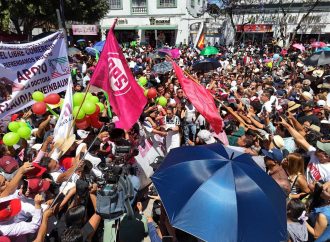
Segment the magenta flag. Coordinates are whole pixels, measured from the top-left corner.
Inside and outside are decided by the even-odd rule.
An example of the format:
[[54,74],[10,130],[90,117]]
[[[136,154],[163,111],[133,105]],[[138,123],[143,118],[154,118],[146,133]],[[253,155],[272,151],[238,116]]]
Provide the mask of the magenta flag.
[[147,102],[147,100],[143,93],[143,89],[139,86],[129,68],[125,58],[114,34],[114,27],[117,21],[116,19],[113,25],[109,32],[96,68],[90,82],[91,85],[101,88],[108,93],[111,106],[113,110],[119,119],[116,123],[116,127],[124,129],[130,129],[138,120]]

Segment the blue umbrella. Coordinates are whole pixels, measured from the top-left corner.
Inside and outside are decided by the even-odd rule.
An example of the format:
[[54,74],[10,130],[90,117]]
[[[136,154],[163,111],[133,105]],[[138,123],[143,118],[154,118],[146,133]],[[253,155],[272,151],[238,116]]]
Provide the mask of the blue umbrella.
[[106,41],[100,41],[96,43],[95,43],[93,47],[95,49],[99,51],[100,53],[102,50],[104,46],[105,42]]
[[208,242],[231,241],[258,242],[271,242],[286,241],[287,237],[286,216],[286,201],[284,193],[274,180],[261,170],[248,154],[244,154],[218,144],[190,147],[189,146],[172,149],[159,168],[151,178],[161,198],[171,224],[175,227]]
[[94,48],[90,47],[86,47],[85,50],[86,53],[92,56],[96,56],[99,55],[99,51]]
[[325,51],[330,51],[330,47],[325,47],[317,49],[314,53]]

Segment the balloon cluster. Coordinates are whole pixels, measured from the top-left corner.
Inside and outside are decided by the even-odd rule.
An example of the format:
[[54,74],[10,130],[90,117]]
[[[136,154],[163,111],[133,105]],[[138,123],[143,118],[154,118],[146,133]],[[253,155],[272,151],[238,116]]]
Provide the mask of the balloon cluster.
[[47,109],[47,104],[55,105],[60,103],[61,101],[61,99],[59,95],[55,93],[48,94],[45,98],[45,96],[42,92],[38,91],[35,91],[32,95],[32,99],[37,102],[36,103],[32,105],[32,112],[38,115],[42,115],[46,113]]
[[[156,98],[157,94],[157,92],[155,88],[149,88],[151,89],[146,89],[144,90],[144,94],[147,98],[151,99]],[[166,107],[167,103],[167,99],[163,96],[158,97],[155,101],[156,101],[156,104],[163,106],[161,107]]]
[[20,139],[21,138],[25,139],[29,139],[31,135],[31,130],[25,121],[19,122],[14,121],[9,123],[8,128],[11,132],[7,133],[3,136],[3,140],[4,144],[8,146],[12,146],[18,143]]
[[81,129],[85,129],[91,126],[95,128],[101,128],[103,125],[103,123],[99,121],[99,113],[103,111],[105,107],[104,107],[103,103],[100,102],[98,97],[94,96],[90,93],[84,94],[86,93],[76,92],[73,96],[73,115],[76,119],[76,124],[77,128]]
[[144,87],[148,82],[147,78],[145,76],[141,76],[138,80],[138,84],[142,87]]

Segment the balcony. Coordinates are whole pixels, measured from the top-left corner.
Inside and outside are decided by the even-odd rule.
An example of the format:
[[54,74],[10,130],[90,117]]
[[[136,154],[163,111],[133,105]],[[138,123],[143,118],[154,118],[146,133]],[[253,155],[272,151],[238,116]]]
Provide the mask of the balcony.
[[147,14],[147,6],[132,6],[132,14],[141,15],[143,14]]

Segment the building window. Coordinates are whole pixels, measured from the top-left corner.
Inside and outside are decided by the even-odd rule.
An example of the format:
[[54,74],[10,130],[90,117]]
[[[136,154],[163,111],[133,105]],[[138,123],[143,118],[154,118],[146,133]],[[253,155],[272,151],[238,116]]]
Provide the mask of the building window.
[[191,2],[191,8],[195,8],[195,0],[190,0]]
[[174,8],[178,7],[176,5],[176,0],[158,0],[158,8]]
[[146,14],[147,12],[147,0],[132,0],[132,4],[131,9],[132,7],[132,13],[135,14]]
[[110,2],[110,8],[111,10],[115,10],[122,9],[122,1],[120,0],[109,0]]

